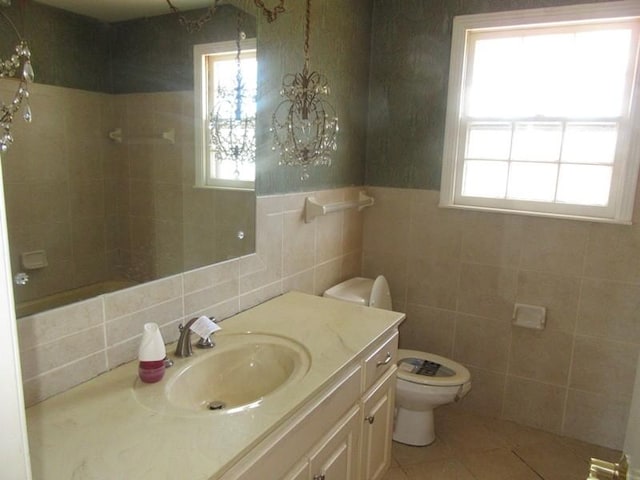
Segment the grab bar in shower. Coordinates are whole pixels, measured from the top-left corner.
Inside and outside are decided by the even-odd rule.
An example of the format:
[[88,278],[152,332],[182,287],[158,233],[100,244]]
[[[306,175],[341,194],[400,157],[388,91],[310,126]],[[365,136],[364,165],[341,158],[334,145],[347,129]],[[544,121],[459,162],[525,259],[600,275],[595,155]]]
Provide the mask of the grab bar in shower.
[[110,131],[108,135],[110,139],[116,143],[139,144],[154,143],[160,141],[175,144],[175,130],[174,128],[167,130],[156,136],[148,136],[130,137],[124,138],[122,128],[117,128],[111,131]]

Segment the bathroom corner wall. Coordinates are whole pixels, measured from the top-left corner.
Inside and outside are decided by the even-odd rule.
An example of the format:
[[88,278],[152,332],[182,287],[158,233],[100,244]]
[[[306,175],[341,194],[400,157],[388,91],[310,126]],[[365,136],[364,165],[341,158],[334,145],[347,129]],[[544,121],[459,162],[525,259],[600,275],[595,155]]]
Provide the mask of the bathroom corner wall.
[[[473,391],[455,408],[467,409],[613,448],[622,448],[640,344],[640,225],[625,226],[438,208],[438,191],[372,187],[367,190],[376,200],[376,207],[365,211],[363,258],[363,275],[385,274],[390,282],[395,309],[408,314],[400,330],[401,347],[421,350],[447,356],[467,366],[472,374]],[[534,331],[510,325],[515,302],[546,306],[548,323],[544,331]],[[635,205],[636,216],[640,215],[640,205]]]
[[352,210],[317,218],[313,223],[305,224],[302,216],[305,197],[311,195],[324,202],[334,202],[357,199],[358,187],[299,194],[259,197],[257,203],[257,254],[195,270],[43,313],[20,319],[18,323],[25,397],[27,407],[81,383],[121,364],[136,359],[143,323],[153,321],[160,325],[166,342],[177,340],[179,322],[192,317],[205,314],[224,319],[289,290],[319,294],[332,285],[360,273],[362,253],[363,214]]

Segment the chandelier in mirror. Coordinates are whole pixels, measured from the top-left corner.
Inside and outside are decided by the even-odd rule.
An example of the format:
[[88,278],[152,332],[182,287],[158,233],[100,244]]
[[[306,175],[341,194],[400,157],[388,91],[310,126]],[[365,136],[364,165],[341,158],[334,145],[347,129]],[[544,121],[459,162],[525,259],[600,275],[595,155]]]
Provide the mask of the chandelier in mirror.
[[30,83],[34,81],[34,73],[30,59],[31,54],[27,43],[22,38],[14,24],[4,12],[0,13],[17,35],[18,39],[18,43],[15,47],[14,52],[8,59],[0,59],[0,78],[10,78],[17,79],[19,83],[13,99],[8,104],[1,100],[0,113],[0,152],[6,152],[13,141],[13,137],[11,133],[11,127],[14,117],[20,110],[24,104],[23,117],[25,121],[31,122],[32,118],[31,110],[28,101],[29,94],[28,87]]
[[[220,78],[234,78],[233,83],[218,82],[215,90],[213,103],[214,107],[209,116],[210,147],[218,165],[226,163],[234,166],[233,178],[240,179],[243,164],[255,163],[256,146],[255,141],[256,113],[256,84],[246,84],[243,77],[243,67],[241,55],[241,42],[245,40],[245,34],[241,29],[242,16],[238,14],[238,33],[236,41],[235,74],[229,75],[219,74]],[[232,65],[227,61],[227,69]],[[224,68],[224,64],[219,64],[219,68]]]
[[[222,0],[213,0],[213,3],[207,8],[206,12],[197,18],[193,19],[187,18],[170,0],[166,0],[170,10],[177,15],[179,23],[186,29],[188,33],[192,33],[200,31],[205,24],[212,20],[213,16]],[[262,0],[254,0],[255,5],[260,9],[267,20],[270,23],[276,20],[278,15],[285,12],[284,4],[286,0],[279,0],[279,2],[274,8],[270,9],[266,6]]]
[[333,107],[325,98],[330,92],[326,77],[315,71],[309,71],[310,0],[306,2],[306,19],[304,35],[304,65],[301,73],[285,75],[280,95],[286,98],[278,106],[272,116],[272,130],[275,146],[280,152],[280,165],[303,167],[301,179],[306,180],[309,176],[309,166],[327,166],[331,164],[333,152],[337,149],[338,118]]

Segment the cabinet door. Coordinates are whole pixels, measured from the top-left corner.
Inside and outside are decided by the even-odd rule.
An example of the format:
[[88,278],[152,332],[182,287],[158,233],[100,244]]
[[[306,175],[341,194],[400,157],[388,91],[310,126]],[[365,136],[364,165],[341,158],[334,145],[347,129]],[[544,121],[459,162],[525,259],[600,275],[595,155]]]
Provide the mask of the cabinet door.
[[382,478],[390,465],[391,461],[391,445],[393,428],[396,376],[396,370],[395,365],[363,398],[363,408],[364,418],[362,440],[363,444],[361,462],[361,478],[368,480],[378,480]]
[[354,406],[337,426],[329,433],[312,453],[310,457],[311,475],[312,480],[355,480],[357,475],[360,429],[359,421],[360,417],[360,410],[358,406]]
[[285,475],[284,480],[309,480],[310,473],[309,470],[310,465],[308,460],[304,460],[304,461],[295,466],[294,468]]

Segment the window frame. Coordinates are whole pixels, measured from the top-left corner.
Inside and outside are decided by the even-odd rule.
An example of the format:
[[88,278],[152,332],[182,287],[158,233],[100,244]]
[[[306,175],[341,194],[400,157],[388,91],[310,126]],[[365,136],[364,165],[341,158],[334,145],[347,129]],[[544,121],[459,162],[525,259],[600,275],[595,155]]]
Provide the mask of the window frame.
[[[600,23],[638,22],[640,15],[640,3],[631,0],[613,2],[458,16],[454,18],[453,27],[443,157],[440,207],[523,214],[625,224],[631,223],[638,173],[640,166],[640,118],[638,102],[640,76],[638,72],[638,52],[640,48],[635,33],[633,46],[636,62],[632,80],[628,83],[630,107],[622,116],[614,166],[611,184],[609,205],[601,207],[557,203],[461,196],[463,149],[466,143],[463,113],[463,103],[468,80],[467,73],[472,52],[468,46],[468,38],[470,34],[478,35],[484,32],[500,33],[512,29],[534,29],[542,27],[560,27],[564,24],[581,25]],[[640,26],[635,24],[636,33]]]
[[[253,191],[255,187],[255,181],[224,179],[211,177],[210,173],[208,149],[209,143],[207,139],[209,134],[208,123],[209,110],[208,105],[209,101],[207,92],[208,76],[205,57],[211,55],[222,55],[226,56],[231,54],[235,57],[237,50],[237,44],[236,40],[193,45],[194,73],[194,120],[195,142],[195,188],[208,188]],[[257,54],[257,42],[255,38],[251,38],[240,41],[241,54],[247,52]]]

